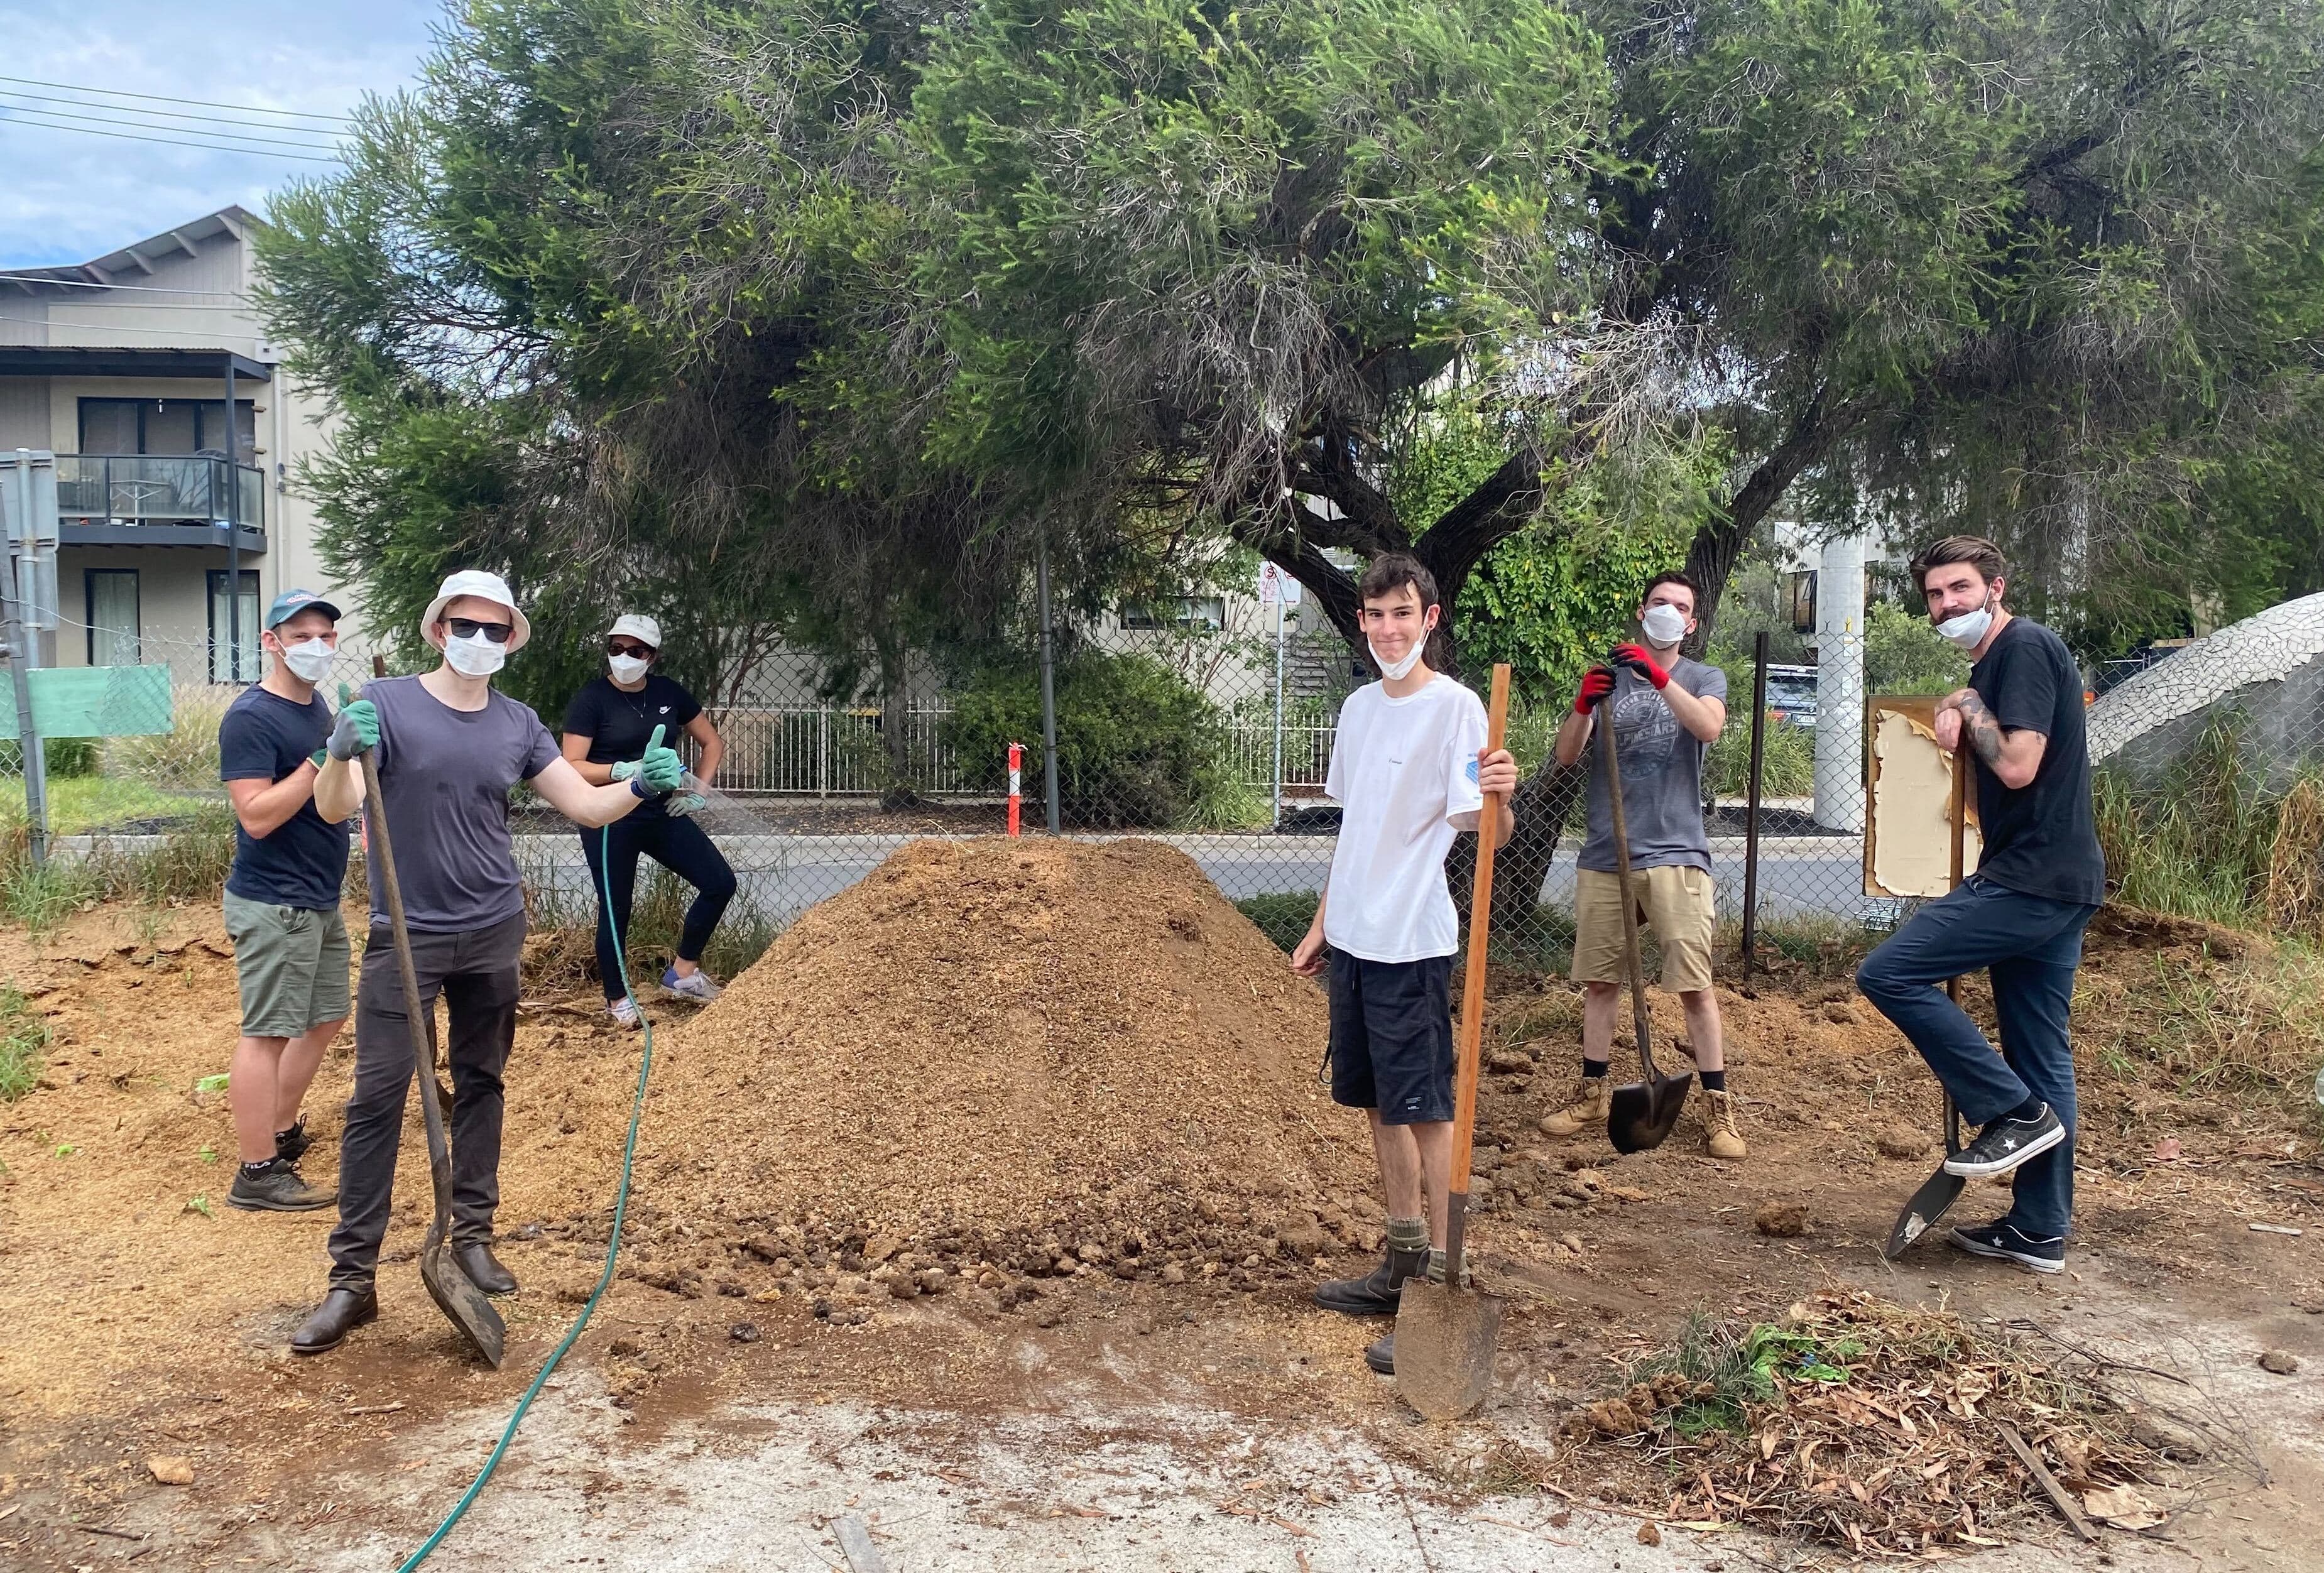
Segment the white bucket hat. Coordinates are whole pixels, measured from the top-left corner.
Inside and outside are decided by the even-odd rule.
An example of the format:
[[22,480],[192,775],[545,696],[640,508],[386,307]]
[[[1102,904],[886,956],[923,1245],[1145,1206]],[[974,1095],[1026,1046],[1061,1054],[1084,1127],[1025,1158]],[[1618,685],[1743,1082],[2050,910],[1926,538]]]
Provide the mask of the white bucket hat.
[[524,613],[517,607],[512,592],[502,576],[486,571],[471,569],[455,572],[443,582],[438,593],[424,612],[420,625],[423,639],[432,647],[442,649],[443,642],[434,630],[447,604],[456,599],[471,596],[488,600],[509,610],[514,630],[504,649],[512,654],[521,649],[530,638],[530,623]]
[[604,638],[625,637],[633,639],[658,651],[662,648],[661,631],[657,621],[650,616],[633,613],[624,613],[617,618]]

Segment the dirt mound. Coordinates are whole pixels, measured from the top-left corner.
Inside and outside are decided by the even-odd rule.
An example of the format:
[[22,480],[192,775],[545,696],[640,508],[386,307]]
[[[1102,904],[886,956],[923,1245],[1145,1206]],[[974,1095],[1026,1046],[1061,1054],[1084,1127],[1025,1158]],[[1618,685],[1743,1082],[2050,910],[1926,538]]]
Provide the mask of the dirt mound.
[[[1305,1262],[1355,1228],[1349,1215],[1369,1186],[1369,1145],[1360,1119],[1332,1105],[1316,1072],[1327,1027],[1324,1000],[1181,852],[1153,841],[1045,844],[996,838],[908,844],[857,886],[808,912],[713,1006],[661,1039],[645,1139],[659,1154],[650,1191],[688,1226],[655,1231],[663,1243],[727,1234],[768,1259],[865,1274],[885,1265],[907,1274],[979,1260],[1015,1272],[1217,1276]],[[686,1278],[683,1250],[676,1262],[641,1268]]]

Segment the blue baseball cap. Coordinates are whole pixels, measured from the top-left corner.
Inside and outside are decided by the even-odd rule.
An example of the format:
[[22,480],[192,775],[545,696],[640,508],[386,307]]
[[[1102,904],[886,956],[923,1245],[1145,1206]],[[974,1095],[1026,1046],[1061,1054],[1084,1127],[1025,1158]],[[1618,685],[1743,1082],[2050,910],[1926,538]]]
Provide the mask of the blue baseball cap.
[[270,607],[263,622],[263,630],[271,632],[281,623],[300,612],[311,609],[322,612],[336,622],[341,619],[342,614],[339,609],[315,592],[302,589],[288,589],[278,595]]

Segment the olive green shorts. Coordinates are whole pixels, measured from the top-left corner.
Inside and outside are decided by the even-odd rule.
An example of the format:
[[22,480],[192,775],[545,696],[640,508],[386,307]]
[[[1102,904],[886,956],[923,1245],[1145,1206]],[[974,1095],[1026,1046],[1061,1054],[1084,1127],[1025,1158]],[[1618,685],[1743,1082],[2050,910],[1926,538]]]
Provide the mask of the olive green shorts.
[[302,1035],[314,1026],[345,1019],[349,1013],[350,942],[339,907],[312,909],[254,902],[229,891],[222,897],[226,928],[234,943],[242,1008],[242,1032],[245,1036],[290,1038]]

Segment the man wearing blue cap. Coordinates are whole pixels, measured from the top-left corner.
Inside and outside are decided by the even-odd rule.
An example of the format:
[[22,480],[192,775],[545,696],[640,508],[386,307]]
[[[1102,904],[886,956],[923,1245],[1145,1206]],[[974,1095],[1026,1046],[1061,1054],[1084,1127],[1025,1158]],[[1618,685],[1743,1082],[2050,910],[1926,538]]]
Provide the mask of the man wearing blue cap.
[[325,1052],[349,1014],[350,944],[339,907],[349,844],[347,826],[320,817],[313,795],[334,717],[315,687],[335,663],[339,609],[311,591],[289,589],[275,599],[264,620],[261,648],[272,658],[263,679],[232,703],[219,727],[221,769],[236,816],[236,852],[222,900],[226,929],[234,943],[242,1009],[241,1035],[231,1064],[229,1091],[241,1160],[226,1199],[231,1207],[254,1210],[304,1211],[328,1206],[334,1197],[304,1182],[294,1166],[311,1144],[299,1109]]

